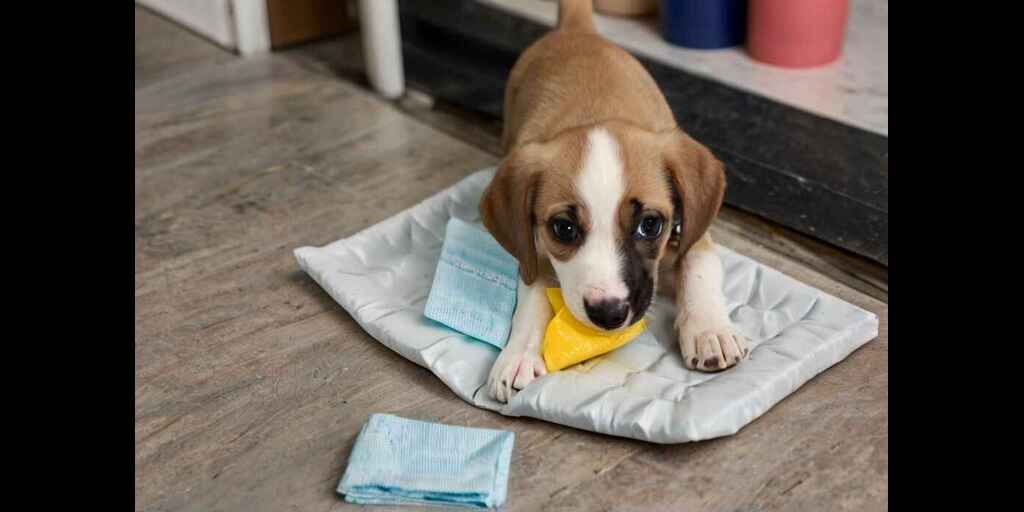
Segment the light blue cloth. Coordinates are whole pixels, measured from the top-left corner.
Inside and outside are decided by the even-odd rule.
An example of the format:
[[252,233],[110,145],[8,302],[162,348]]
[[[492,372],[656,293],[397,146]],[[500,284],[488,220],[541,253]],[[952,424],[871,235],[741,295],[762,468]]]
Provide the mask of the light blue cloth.
[[515,258],[505,251],[489,233],[470,224],[453,217],[447,223],[445,238],[433,283],[425,306],[424,315],[451,328],[500,348],[506,345],[517,300],[518,272],[518,263]]
[[345,494],[345,501],[361,504],[404,504],[458,506],[473,508],[495,508],[505,502],[514,432],[445,425],[407,419],[387,414],[374,414],[363,427],[353,447],[344,476],[336,491]]

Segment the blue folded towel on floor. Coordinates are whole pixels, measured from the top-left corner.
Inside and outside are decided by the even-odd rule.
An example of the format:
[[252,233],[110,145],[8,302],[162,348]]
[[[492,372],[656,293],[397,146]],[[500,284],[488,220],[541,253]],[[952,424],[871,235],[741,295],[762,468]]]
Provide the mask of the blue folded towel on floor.
[[489,233],[470,224],[453,217],[447,223],[445,238],[435,276],[424,311],[424,315],[453,329],[501,348],[506,345],[516,304],[518,280],[518,261],[502,248]]
[[361,504],[405,504],[459,506],[473,508],[491,508],[501,506],[506,498],[509,467],[514,439],[513,432],[445,425],[406,419],[386,414],[374,414],[363,427],[354,445],[346,470],[337,490],[345,495],[345,501]]

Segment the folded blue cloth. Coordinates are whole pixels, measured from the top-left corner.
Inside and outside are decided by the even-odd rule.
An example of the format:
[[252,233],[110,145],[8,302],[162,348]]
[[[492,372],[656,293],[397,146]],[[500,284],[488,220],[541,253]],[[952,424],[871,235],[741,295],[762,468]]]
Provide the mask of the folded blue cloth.
[[345,495],[345,501],[361,504],[405,504],[459,506],[473,508],[493,508],[502,505],[505,501],[514,433],[496,430],[451,426],[406,419],[386,414],[374,414],[362,428],[350,455],[347,468],[337,490]]
[[518,261],[504,250],[490,234],[454,217],[447,222],[446,234],[434,280],[425,306],[424,315],[451,328],[500,348],[505,346],[511,327],[511,322],[516,305],[518,281]]

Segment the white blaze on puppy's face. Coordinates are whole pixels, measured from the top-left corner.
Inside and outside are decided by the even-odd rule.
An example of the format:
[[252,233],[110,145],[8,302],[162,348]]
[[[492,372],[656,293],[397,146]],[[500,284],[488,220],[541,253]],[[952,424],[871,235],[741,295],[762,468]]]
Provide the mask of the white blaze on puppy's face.
[[[608,301],[628,301],[629,290],[623,279],[623,258],[618,237],[618,212],[626,187],[622,160],[618,143],[606,129],[598,128],[589,132],[583,154],[582,164],[574,183],[576,193],[586,209],[590,224],[582,245],[570,259],[562,262],[552,257],[551,262],[559,280],[566,306],[578,320],[596,329],[603,329],[592,322],[587,313],[584,299],[591,304]],[[632,310],[623,325],[629,325],[634,313]]]

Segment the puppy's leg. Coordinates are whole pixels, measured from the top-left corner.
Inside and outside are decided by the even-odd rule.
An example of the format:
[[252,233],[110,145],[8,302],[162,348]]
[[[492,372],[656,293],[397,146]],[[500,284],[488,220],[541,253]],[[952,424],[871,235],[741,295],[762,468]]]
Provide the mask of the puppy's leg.
[[517,295],[517,304],[508,341],[492,367],[488,380],[489,396],[501,402],[508,402],[512,396],[512,389],[521,390],[536,378],[547,373],[541,353],[541,344],[546,328],[552,317],[552,310],[545,293],[545,287],[541,280],[535,281],[533,285],[527,285],[520,280]]
[[677,291],[676,300],[678,313],[675,325],[679,335],[679,341],[684,363],[688,368],[706,371],[718,371],[733,366],[748,354],[746,339],[735,332],[727,313],[724,294],[722,290],[723,272],[721,260],[714,250],[713,244],[709,236],[705,236],[695,243],[684,257],[677,275]]

